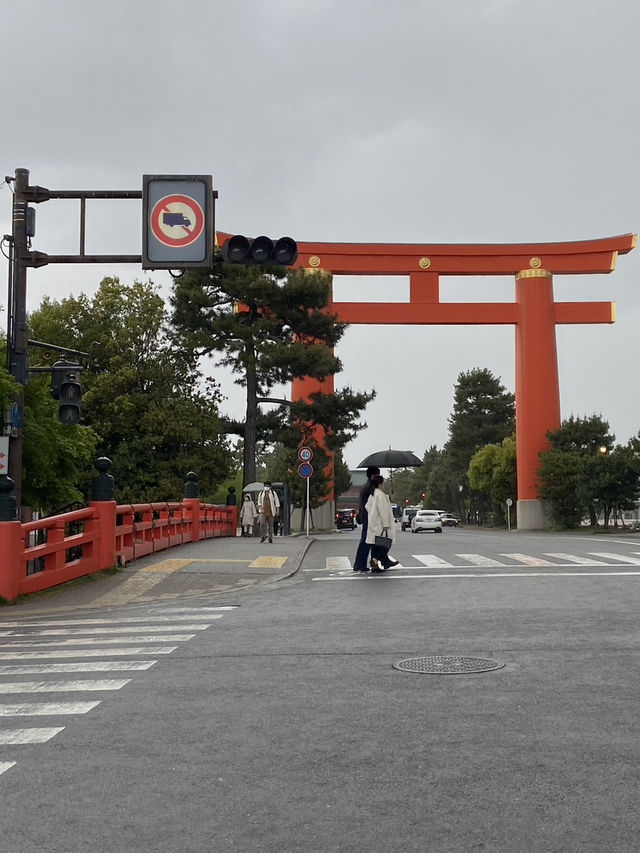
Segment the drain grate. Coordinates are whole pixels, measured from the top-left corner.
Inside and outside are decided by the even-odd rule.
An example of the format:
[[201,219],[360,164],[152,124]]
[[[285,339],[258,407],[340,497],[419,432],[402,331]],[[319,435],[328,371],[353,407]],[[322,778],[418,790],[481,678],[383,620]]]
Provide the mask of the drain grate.
[[403,660],[393,664],[394,668],[404,672],[445,675],[477,673],[492,671],[503,668],[506,664],[486,659],[458,656],[429,656]]

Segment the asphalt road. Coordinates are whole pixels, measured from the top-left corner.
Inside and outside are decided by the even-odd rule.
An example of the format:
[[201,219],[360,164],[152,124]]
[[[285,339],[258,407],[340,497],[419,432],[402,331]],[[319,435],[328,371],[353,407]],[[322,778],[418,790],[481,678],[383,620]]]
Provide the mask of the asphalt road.
[[[96,607],[76,615],[8,608],[0,613],[0,781],[3,849],[24,853],[226,851],[258,852],[465,851],[638,851],[640,743],[637,734],[640,573],[640,537],[495,533],[465,528],[437,534],[400,534],[394,552],[403,565],[382,576],[360,575],[349,568],[358,538],[347,531],[317,538],[294,577],[232,593],[140,605]],[[489,672],[448,675],[405,673],[393,667],[403,660],[461,659],[490,660],[501,667]]]

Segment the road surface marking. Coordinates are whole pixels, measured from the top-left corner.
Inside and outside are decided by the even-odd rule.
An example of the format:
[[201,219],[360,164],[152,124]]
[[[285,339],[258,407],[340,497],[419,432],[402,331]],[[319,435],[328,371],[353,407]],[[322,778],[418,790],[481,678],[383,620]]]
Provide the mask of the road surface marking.
[[453,567],[451,563],[444,560],[432,554],[425,555],[411,555],[426,567],[429,568],[440,568],[445,569]]
[[541,558],[519,553],[504,553],[500,555],[520,563],[531,566],[539,566],[544,567],[557,565],[549,561]]
[[138,635],[123,637],[119,636],[109,637],[75,637],[64,639],[52,638],[46,641],[33,641],[21,640],[14,642],[0,642],[0,656],[3,648],[34,648],[60,646],[91,645],[113,645],[129,643],[165,642],[186,642],[193,638],[195,634],[181,634],[159,635]]
[[50,681],[12,682],[0,683],[0,694],[38,693],[55,692],[100,691],[119,690],[131,681],[131,679],[99,679],[93,680],[87,679],[85,680]]
[[13,638],[34,636],[41,637],[71,636],[94,635],[125,634],[152,631],[162,632],[179,631],[203,631],[209,628],[208,624],[199,623],[197,624],[167,625],[140,625],[118,626],[105,626],[98,628],[65,628],[41,630],[37,630],[27,633],[17,633],[13,631],[6,635]]
[[443,579],[488,579],[511,578],[533,578],[542,577],[546,578],[611,577],[640,577],[640,571],[580,572],[566,572],[559,571],[555,572],[485,573],[426,574],[399,575],[393,572],[378,574],[358,573],[312,578],[312,581],[375,580],[409,580],[426,579],[430,580]]
[[505,564],[494,559],[477,554],[456,554],[456,556],[466,560],[473,564],[480,566],[493,567],[504,567]]
[[16,764],[16,762],[14,761],[3,761],[1,762],[0,763],[0,775],[8,770]]
[[617,560],[617,561],[634,565],[640,565],[640,557],[625,556],[613,553],[601,552],[591,552],[597,557],[603,557],[608,559]]
[[0,745],[21,745],[28,744],[43,743],[49,740],[62,731],[66,727],[45,727],[47,728],[8,729],[0,729]]
[[156,661],[150,661],[96,661],[22,665],[16,664],[0,665],[0,675],[37,674],[49,674],[91,672],[145,671],[154,665]]
[[148,647],[141,646],[132,648],[72,649],[65,649],[30,652],[22,651],[18,652],[0,651],[0,660],[34,660],[52,658],[65,658],[98,657],[134,655],[167,655],[176,650],[179,646],[152,646]]
[[175,559],[167,559],[140,569],[139,571],[148,573],[149,572],[171,573],[183,568],[193,562],[191,559]]
[[95,701],[78,702],[40,703],[26,703],[6,704],[0,703],[0,716],[51,716],[81,714],[87,713],[101,703],[99,699]]
[[[89,625],[94,626],[124,625],[128,623],[167,622],[183,620],[215,620],[223,618],[223,614],[204,614],[193,613],[189,615],[185,613],[184,615],[169,614],[165,615],[147,615],[143,617],[128,617],[108,619],[70,619],[47,621],[20,621],[4,622],[0,621],[0,625],[4,628],[28,627],[39,628],[57,626],[66,626]],[[164,626],[154,626],[154,630],[165,630]],[[180,626],[181,631],[186,626]]]
[[568,563],[573,563],[592,566],[603,566],[610,565],[608,563],[594,559],[587,555],[580,556],[576,555],[561,553],[549,553],[545,555],[548,556],[553,557]]

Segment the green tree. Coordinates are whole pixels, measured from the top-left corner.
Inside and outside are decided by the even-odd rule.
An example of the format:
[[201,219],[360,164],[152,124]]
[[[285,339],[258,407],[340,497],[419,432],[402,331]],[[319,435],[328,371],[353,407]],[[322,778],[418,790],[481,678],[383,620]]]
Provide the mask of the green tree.
[[468,478],[471,488],[478,492],[485,492],[489,494],[494,504],[494,511],[499,521],[504,521],[504,512],[503,508],[507,498],[512,498],[517,495],[516,436],[512,436],[504,439],[501,444],[492,444],[486,445],[475,454],[470,463],[468,471]]
[[[176,281],[172,298],[173,322],[179,332],[180,345],[216,358],[216,364],[230,369],[236,376],[236,382],[246,389],[246,408],[243,422],[226,420],[227,431],[243,438],[243,464],[245,483],[256,480],[256,459],[259,440],[269,443],[282,440],[289,449],[315,435],[318,426],[325,428],[327,449],[338,450],[365,424],[357,423],[362,410],[374,394],[355,394],[348,388],[331,395],[314,394],[311,401],[282,406],[265,414],[259,409],[260,403],[269,402],[272,389],[294,379],[307,376],[321,380],[340,371],[341,364],[332,351],[346,329],[328,309],[331,290],[331,277],[323,274],[230,264],[221,264],[214,273],[187,272]],[[319,476],[315,481],[315,488],[323,487]]]
[[572,527],[579,525],[583,517],[588,514],[592,526],[596,526],[601,512],[607,527],[612,512],[632,508],[638,496],[638,474],[640,470],[640,458],[635,440],[630,441],[626,447],[614,446],[615,437],[609,433],[609,424],[597,415],[582,418],[572,417],[564,421],[559,429],[548,433],[551,448],[542,454],[539,475],[541,497],[550,502],[554,519],[559,526]]
[[449,421],[449,437],[436,469],[430,477],[430,489],[432,496],[442,507],[459,506],[460,512],[464,512],[464,503],[468,500],[470,512],[483,521],[491,500],[487,491],[470,490],[467,475],[470,462],[479,449],[488,444],[498,444],[515,432],[515,398],[488,369],[475,368],[459,375],[454,391],[454,405]]
[[198,474],[202,497],[211,496],[217,485],[227,477],[231,467],[231,459],[218,416],[219,391],[214,382],[205,382],[198,368],[197,354],[172,346],[165,307],[156,287],[150,282],[124,285],[116,278],[104,278],[93,300],[83,294],[57,302],[47,298],[29,320],[32,334],[41,340],[91,353],[91,360],[82,377],[85,394],[83,400],[84,423],[91,426],[99,436],[98,452],[112,459],[118,500],[134,502],[177,499],[182,495],[185,474],[192,469]]

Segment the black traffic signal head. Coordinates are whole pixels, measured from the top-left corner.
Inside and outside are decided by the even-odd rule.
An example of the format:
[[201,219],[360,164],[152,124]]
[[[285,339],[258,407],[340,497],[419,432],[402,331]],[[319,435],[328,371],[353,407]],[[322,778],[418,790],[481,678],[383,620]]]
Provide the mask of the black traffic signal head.
[[276,264],[282,266],[291,266],[298,259],[297,243],[290,237],[283,237],[274,242],[266,236],[260,236],[251,240],[242,235],[236,235],[229,238],[222,247],[222,259],[230,263],[253,264]]
[[82,388],[79,378],[81,369],[79,365],[70,364],[61,360],[53,365],[52,384],[52,394],[59,404],[59,418],[62,423],[68,425],[75,425],[79,423],[81,416]]

